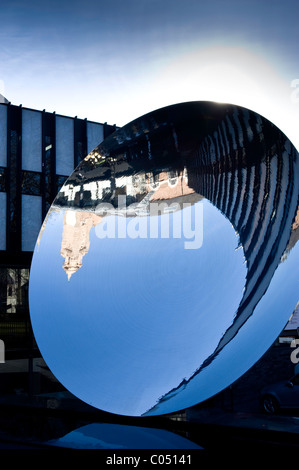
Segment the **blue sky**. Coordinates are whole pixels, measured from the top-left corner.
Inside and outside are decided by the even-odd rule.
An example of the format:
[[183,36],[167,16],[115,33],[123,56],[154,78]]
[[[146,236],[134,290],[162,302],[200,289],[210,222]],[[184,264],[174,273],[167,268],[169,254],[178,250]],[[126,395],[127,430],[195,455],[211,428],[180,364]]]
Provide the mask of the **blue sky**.
[[[207,99],[232,102],[246,106],[270,118],[286,133],[299,149],[299,94],[294,93],[299,86],[298,33],[299,2],[287,0],[283,1],[255,0],[245,1],[155,0],[73,1],[0,0],[0,91],[14,104],[47,111],[121,125],[159,107],[184,101]],[[62,269],[62,259],[59,252],[60,240],[52,239],[51,251],[56,250],[57,257],[48,257],[49,248],[42,237],[39,256],[46,255],[51,265],[45,276],[55,275],[82,297],[65,300],[64,309],[70,316],[78,302],[80,306],[71,331],[62,314],[57,318],[47,316],[48,325],[39,314],[40,295],[35,296],[36,325],[43,348],[51,352],[55,375],[81,396],[85,393],[84,384],[93,380],[95,364],[88,361],[98,340],[97,334],[100,329],[103,348],[98,350],[98,360],[104,361],[112,341],[105,336],[115,327],[114,320],[120,320],[120,327],[126,326],[133,333],[145,325],[144,334],[156,334],[157,329],[151,329],[150,302],[148,309],[148,324],[139,321],[138,310],[133,325],[125,310],[118,316],[119,303],[126,295],[125,284],[121,288],[122,297],[113,297],[115,316],[99,316],[99,326],[95,330],[92,316],[98,312],[86,307],[85,297],[79,289],[80,281],[92,271],[87,269],[97,257],[86,256],[83,269],[69,283]],[[59,343],[66,348],[70,346],[66,339],[72,333],[76,354],[73,360],[75,367],[82,360],[82,376],[76,377],[63,361],[70,358],[52,345]],[[231,242],[229,246],[236,257],[236,269],[231,271],[243,286],[244,267],[241,252],[235,252],[235,233],[229,233]],[[52,289],[42,298],[52,300],[41,309],[44,313],[59,301],[62,284],[56,288],[56,296]],[[97,295],[98,304],[104,309],[107,298],[100,295],[97,279],[91,277],[90,292]],[[140,409],[153,396],[158,396],[166,390],[148,387],[145,392],[150,397],[140,395]],[[136,364],[141,375],[128,377],[127,386],[138,385],[144,373],[143,365]],[[217,254],[211,234],[197,254],[203,258],[206,246],[210,246],[210,253]],[[225,267],[231,268],[219,254],[210,266]],[[109,399],[109,381],[103,382],[102,396]],[[125,355],[121,358],[116,347],[117,356],[109,356],[110,363],[128,359]],[[127,266],[126,259],[122,259],[122,276],[125,283]],[[123,342],[125,351],[127,338],[121,330],[115,332]],[[51,337],[49,333],[52,322],[61,323]],[[82,332],[82,315],[92,315],[84,324],[86,330]],[[79,347],[87,337],[92,339],[83,350]],[[113,294],[115,286],[109,283],[103,286]],[[135,297],[141,302],[144,291],[140,288]],[[135,361],[134,346],[132,342],[129,358]],[[171,376],[168,383],[178,384],[178,376]],[[160,325],[161,331],[170,323],[167,317]],[[93,253],[97,241],[94,236],[89,255]],[[169,273],[159,269],[159,273],[166,281]],[[188,347],[196,347],[199,339],[195,337]],[[150,375],[157,372],[148,370],[148,381],[155,387]],[[208,274],[220,280],[212,268]],[[119,396],[114,396],[110,402],[119,403]],[[170,373],[177,373],[178,360]],[[161,302],[167,302],[169,297],[161,295]],[[120,376],[116,374],[112,379],[120,383]],[[115,386],[115,394],[125,392]],[[44,278],[45,289],[51,284]],[[176,287],[183,284],[178,276]],[[94,299],[91,295],[87,298],[93,305]],[[189,272],[190,279],[194,281],[194,273]],[[139,276],[140,287],[145,280]],[[129,371],[134,374],[135,368],[130,366]],[[170,286],[166,285],[165,292],[169,293]],[[66,369],[69,375],[61,378]],[[137,267],[132,263],[131,272]],[[206,279],[196,279],[200,283]]]
[[299,103],[290,96],[297,91],[290,86],[293,80],[299,79],[298,44],[299,35],[297,21],[299,10],[299,3],[295,1],[235,0],[228,1],[212,0],[208,2],[197,0],[117,0],[110,2],[99,0],[66,0],[40,1],[0,0],[1,25],[0,36],[0,91],[14,104],[40,109],[112,124],[123,125],[135,118],[157,108],[178,102],[205,99],[234,102],[251,108],[272,119],[295,143],[299,118]]

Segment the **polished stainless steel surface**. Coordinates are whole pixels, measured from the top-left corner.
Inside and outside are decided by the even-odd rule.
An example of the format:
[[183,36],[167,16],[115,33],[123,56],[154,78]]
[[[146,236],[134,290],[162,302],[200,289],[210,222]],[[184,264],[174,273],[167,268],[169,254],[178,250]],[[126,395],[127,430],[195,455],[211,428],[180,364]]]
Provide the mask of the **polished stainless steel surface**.
[[136,416],[163,414],[187,408],[205,400],[224,389],[240,377],[266,352],[288,321],[298,301],[298,153],[286,136],[264,117],[238,106],[208,102],[190,102],[167,107],[143,116],[115,132],[87,156],[62,187],[49,212],[38,237],[31,267],[29,297],[33,331],[43,357],[58,380],[77,397],[95,407],[112,413]]

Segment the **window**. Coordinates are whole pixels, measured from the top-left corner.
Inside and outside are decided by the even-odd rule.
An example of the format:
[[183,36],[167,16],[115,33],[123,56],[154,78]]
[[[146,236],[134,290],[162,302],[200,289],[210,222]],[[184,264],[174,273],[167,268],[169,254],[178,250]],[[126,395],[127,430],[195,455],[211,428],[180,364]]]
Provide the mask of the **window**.
[[18,149],[20,138],[16,130],[11,130],[10,143],[10,200],[10,228],[11,232],[16,233],[17,231],[17,198],[18,174]]
[[64,184],[68,177],[60,175],[56,175],[56,185],[57,193],[58,193]]

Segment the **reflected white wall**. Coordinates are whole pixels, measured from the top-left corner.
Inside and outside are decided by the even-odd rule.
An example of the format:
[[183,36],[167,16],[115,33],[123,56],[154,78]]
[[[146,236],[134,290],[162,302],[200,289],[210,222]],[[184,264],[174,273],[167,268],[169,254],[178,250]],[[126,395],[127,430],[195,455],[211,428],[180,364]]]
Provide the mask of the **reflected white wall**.
[[7,106],[3,105],[0,105],[0,166],[5,167],[7,166]]
[[6,193],[2,192],[0,192],[0,250],[5,250],[6,248]]
[[22,195],[22,251],[33,251],[35,246],[36,241],[41,227],[42,221],[42,198],[39,196],[26,195]]
[[22,112],[22,166],[23,170],[41,172],[42,170],[42,115],[40,112],[31,110],[23,109]]
[[56,173],[60,175],[69,176],[74,169],[74,123],[73,119],[65,117],[57,116],[56,119]]
[[91,122],[87,122],[87,154],[88,154],[104,140],[104,126],[101,124],[99,124]]

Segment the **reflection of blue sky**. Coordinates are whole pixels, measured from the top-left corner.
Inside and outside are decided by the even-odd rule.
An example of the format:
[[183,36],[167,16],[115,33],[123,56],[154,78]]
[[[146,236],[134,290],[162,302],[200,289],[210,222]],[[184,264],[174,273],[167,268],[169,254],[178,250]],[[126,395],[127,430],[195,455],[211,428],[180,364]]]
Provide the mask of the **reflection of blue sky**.
[[159,397],[178,385],[183,378],[188,378],[214,350],[220,338],[231,323],[242,296],[246,273],[242,250],[236,250],[238,239],[229,221],[205,199],[203,203],[203,246],[197,250],[184,250],[184,239],[98,239],[95,228],[90,231],[90,248],[83,260],[83,266],[68,280],[62,267],[63,259],[60,254],[62,232],[63,212],[50,219],[45,228],[38,251],[34,255],[30,283],[30,308],[35,335],[44,358],[58,379],[73,393],[89,403],[109,411],[127,414],[140,414],[153,405]]
[[187,439],[171,432],[159,429],[104,423],[93,423],[82,427],[73,431],[58,439],[49,442],[51,445],[68,448],[89,449],[199,449],[202,447]]

